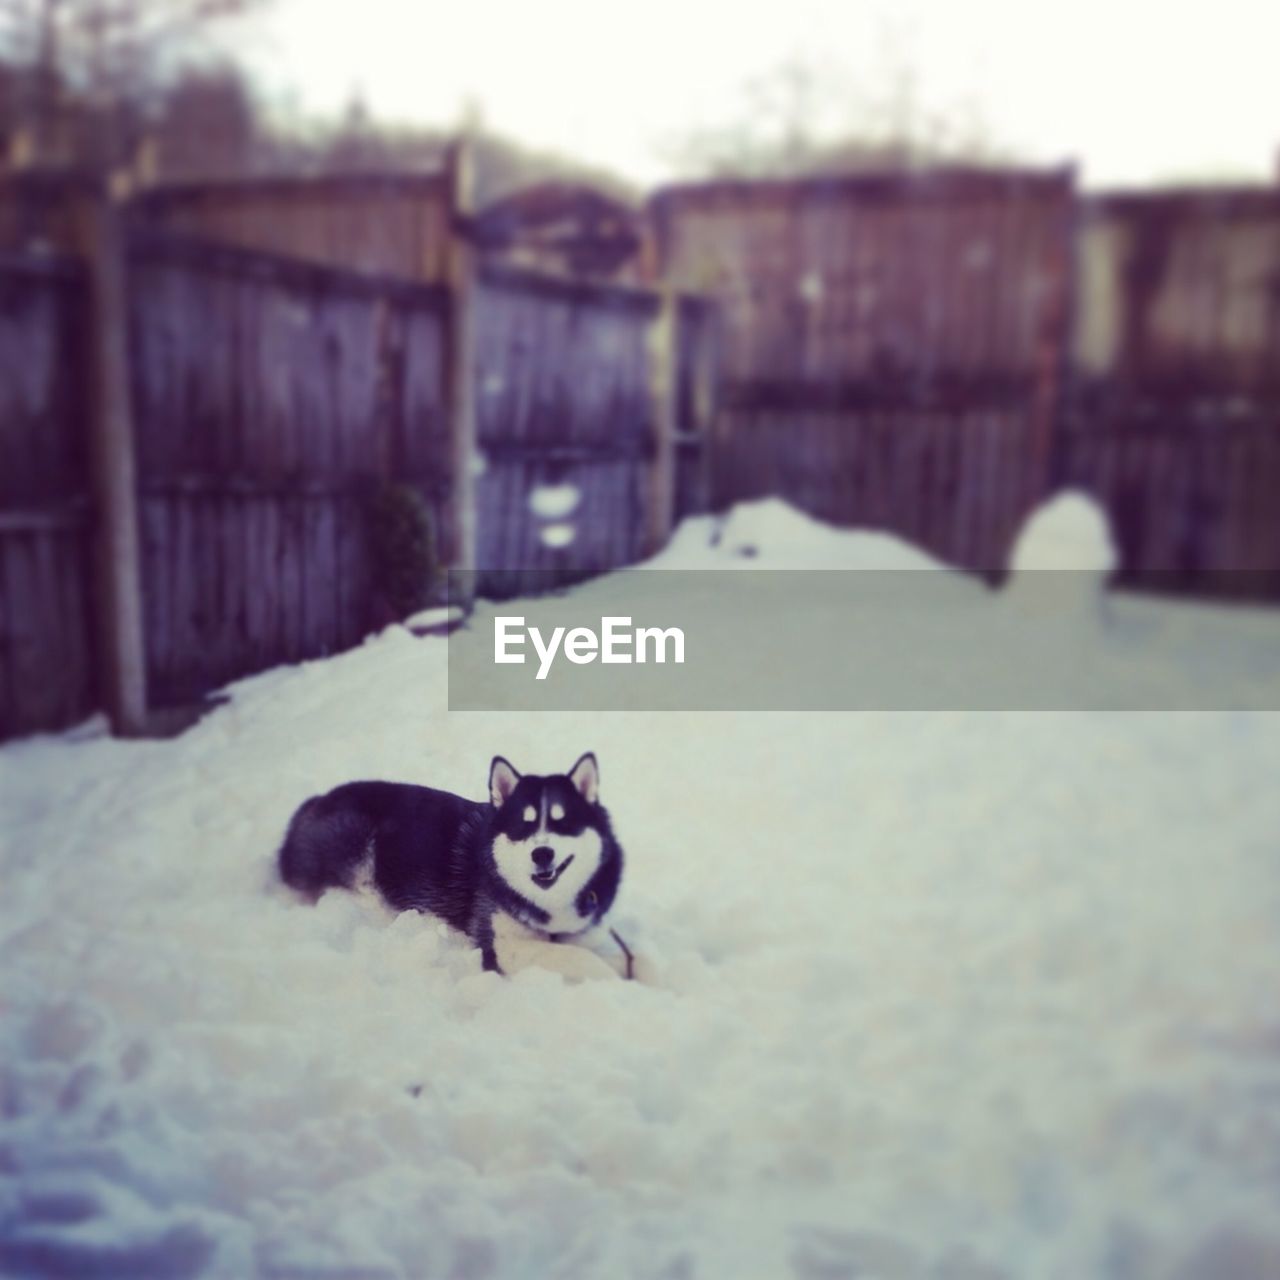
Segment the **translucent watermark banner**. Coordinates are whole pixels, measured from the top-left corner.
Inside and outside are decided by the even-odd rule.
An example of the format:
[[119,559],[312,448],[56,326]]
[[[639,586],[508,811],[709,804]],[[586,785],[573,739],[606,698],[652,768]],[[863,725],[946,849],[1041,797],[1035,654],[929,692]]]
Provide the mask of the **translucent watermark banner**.
[[567,587],[557,575],[522,574],[522,597],[497,602],[477,596],[473,575],[451,574],[450,600],[468,605],[466,619],[448,638],[450,710],[802,710],[1280,710],[1280,610],[1262,605],[1195,603],[1168,596],[1107,591],[1097,575],[1067,571],[1025,571],[998,589],[973,576],[948,571],[636,570],[615,573]]

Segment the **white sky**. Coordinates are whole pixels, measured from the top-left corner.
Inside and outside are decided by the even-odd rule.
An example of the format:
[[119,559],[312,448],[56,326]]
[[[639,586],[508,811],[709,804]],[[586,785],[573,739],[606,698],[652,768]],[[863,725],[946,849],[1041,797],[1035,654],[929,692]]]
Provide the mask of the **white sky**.
[[1280,138],[1280,1],[1234,0],[1179,4],[1177,0],[1074,0],[1049,6],[1032,0],[784,0],[752,6],[751,0],[647,0],[640,4],[584,0],[275,0],[251,59],[268,91],[309,114],[337,113],[357,91],[378,117],[440,125],[456,122],[467,99],[478,101],[492,129],[649,182],[669,176],[669,140],[697,129],[742,119],[744,83],[794,59],[812,63],[825,86],[824,113],[833,125],[855,114],[858,100],[883,96],[897,66],[910,66],[926,108],[980,111],[990,139],[1037,162],[1081,161],[1083,179],[1093,185],[1226,175],[1263,180],[1273,175]]

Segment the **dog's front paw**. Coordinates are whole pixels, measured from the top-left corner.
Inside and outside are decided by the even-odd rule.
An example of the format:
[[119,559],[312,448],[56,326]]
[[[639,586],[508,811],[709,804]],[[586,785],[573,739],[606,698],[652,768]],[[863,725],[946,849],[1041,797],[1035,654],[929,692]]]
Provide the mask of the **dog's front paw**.
[[557,973],[570,981],[596,980],[605,978],[616,979],[617,975],[607,962],[594,952],[573,943],[558,943],[532,936],[507,936],[498,938],[497,944],[501,967],[508,975],[530,968],[541,968]]

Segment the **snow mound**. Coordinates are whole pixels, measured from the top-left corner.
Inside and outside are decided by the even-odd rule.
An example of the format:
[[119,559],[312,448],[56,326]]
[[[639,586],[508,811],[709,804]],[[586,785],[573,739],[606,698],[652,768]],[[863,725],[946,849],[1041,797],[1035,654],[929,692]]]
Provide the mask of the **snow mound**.
[[[1154,1280],[1275,1275],[1280,1242],[1275,1210],[1280,1129],[1280,936],[1275,927],[1280,894],[1280,716],[1263,714],[729,713],[448,713],[446,641],[392,628],[351,652],[239,681],[228,703],[173,742],[123,742],[90,735],[37,738],[0,749],[0,1275],[222,1277],[694,1277],[1109,1277]],[[292,809],[307,796],[357,777],[420,782],[479,797],[495,750],[531,772],[564,769],[587,747],[600,755],[603,793],[628,859],[616,926],[651,966],[654,983],[570,982],[537,966],[501,980],[440,923],[339,892],[302,907],[274,884],[273,855]],[[668,567],[938,567],[892,538],[828,529],[776,503],[757,503],[716,521],[686,522]]]
[[464,618],[465,612],[461,607],[454,605],[428,607],[405,619],[403,625],[411,631],[425,631],[437,628],[446,627],[459,622]]
[[550,520],[563,519],[572,514],[581,502],[581,492],[575,485],[563,483],[554,485],[541,485],[534,488],[529,495],[528,504],[531,511],[538,516]]
[[1092,497],[1082,492],[1069,491],[1058,495],[1035,509],[1023,524],[1011,554],[1009,567],[1013,574],[1047,570],[1065,570],[1082,572],[1105,579],[1117,568],[1118,558],[1106,512]]
[[724,518],[698,517],[683,522],[664,551],[646,566],[663,569],[700,568],[878,570],[938,570],[950,567],[894,535],[873,530],[837,528],[804,513],[780,498],[766,498],[737,505]]

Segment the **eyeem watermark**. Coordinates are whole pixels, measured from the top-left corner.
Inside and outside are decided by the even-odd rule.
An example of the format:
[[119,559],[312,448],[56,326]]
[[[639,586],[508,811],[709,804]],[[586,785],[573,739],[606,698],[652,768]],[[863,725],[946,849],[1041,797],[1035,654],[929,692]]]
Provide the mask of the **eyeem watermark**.
[[470,612],[448,637],[448,706],[456,711],[555,711],[1160,710],[1280,710],[1280,609],[1187,609],[1145,596],[1102,591],[1095,575],[1053,570],[1017,574],[997,587],[975,577],[944,570],[636,570],[566,584],[561,574],[524,572],[520,600],[494,601],[474,591],[475,577],[457,579]]
[[599,633],[586,626],[570,627],[556,626],[545,637],[538,626],[528,625],[524,616],[496,616],[493,620],[494,664],[522,664],[526,662],[525,641],[530,642],[540,664],[535,679],[545,680],[560,652],[573,664],[584,665],[599,661],[604,664],[667,663],[669,644],[672,663],[683,664],[685,660],[685,638],[683,630],[677,627],[632,627],[631,616],[606,616],[601,618]]

